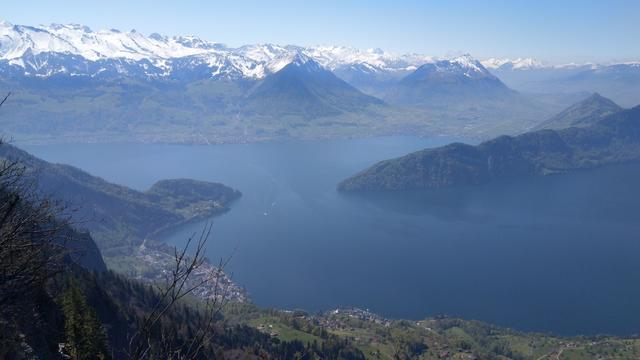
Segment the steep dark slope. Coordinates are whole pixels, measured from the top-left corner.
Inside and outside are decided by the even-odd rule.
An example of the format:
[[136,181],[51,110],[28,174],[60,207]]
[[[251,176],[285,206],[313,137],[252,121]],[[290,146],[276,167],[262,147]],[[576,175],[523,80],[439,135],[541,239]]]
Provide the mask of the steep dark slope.
[[[20,272],[27,272],[21,264],[26,259],[30,261],[39,261],[42,254],[46,257],[56,258],[56,262],[75,263],[89,270],[101,272],[107,269],[101,253],[89,232],[75,230],[69,220],[64,208],[46,198],[42,198],[31,193],[30,181],[10,175],[9,165],[0,159],[0,263]],[[7,286],[16,290],[20,287],[11,285],[17,279],[12,272],[3,267],[0,271],[0,300],[6,294]],[[43,249],[41,253],[31,250],[39,248]],[[0,148],[8,146],[0,143]],[[22,237],[17,236],[22,233]]]
[[623,109],[611,100],[604,97],[596,92],[587,98],[567,108],[560,113],[537,126],[534,130],[545,129],[560,129],[572,127],[584,127],[592,125],[602,119]]
[[457,143],[438,148],[419,151],[396,159],[383,161],[340,183],[337,188],[346,191],[379,191],[436,188],[481,184],[492,180],[544,175],[597,167],[609,164],[640,160],[640,105],[630,110],[624,110],[609,116],[588,127],[580,128],[575,127],[561,130],[541,130],[513,137],[503,136],[475,146]]
[[64,240],[64,244],[69,250],[69,257],[71,261],[86,269],[99,272],[107,271],[107,267],[100,251],[89,233],[77,231],[70,226],[66,226],[59,234],[60,238]]
[[40,192],[65,202],[70,207],[75,210],[72,215],[78,226],[88,228],[102,250],[122,246],[135,245],[154,233],[189,220],[212,215],[228,210],[228,204],[240,196],[239,192],[221,184],[194,181],[185,179],[160,181],[147,192],[141,192],[105,181],[72,166],[48,163],[12,146],[6,145],[0,147],[0,158],[7,158],[17,160],[27,168],[29,176],[33,177]]
[[[0,359],[63,359],[59,352],[59,343],[64,345],[63,352],[69,354],[73,349],[81,346],[88,352],[86,342],[95,345],[96,339],[103,347],[101,357],[94,350],[81,359],[131,359],[128,353],[133,336],[139,333],[141,325],[161,300],[157,289],[125,278],[112,272],[92,273],[78,267],[70,266],[62,274],[42,288],[37,295],[20,303],[16,310],[21,312],[16,317],[0,312]],[[186,302],[181,302],[175,306],[168,308],[149,335],[143,338],[150,354],[143,358],[154,359],[167,358],[168,348],[173,351],[171,358],[184,358],[179,356],[187,352],[205,328],[208,332],[201,342],[201,348],[192,359],[292,359],[309,353],[311,358],[357,360],[365,359],[363,353],[350,341],[325,332],[322,345],[315,342],[307,344],[295,339],[291,341],[282,340],[244,324],[229,324],[222,315],[218,315],[211,326],[205,325],[209,320],[201,308]],[[80,345],[70,341],[71,335]],[[74,300],[70,307],[69,298]]]
[[382,105],[382,101],[373,97],[366,95],[322,67],[312,59],[301,56],[297,56],[293,61],[277,72],[264,79],[248,96],[245,103],[245,113],[266,116],[293,116],[308,119],[331,116],[360,111],[372,105]]

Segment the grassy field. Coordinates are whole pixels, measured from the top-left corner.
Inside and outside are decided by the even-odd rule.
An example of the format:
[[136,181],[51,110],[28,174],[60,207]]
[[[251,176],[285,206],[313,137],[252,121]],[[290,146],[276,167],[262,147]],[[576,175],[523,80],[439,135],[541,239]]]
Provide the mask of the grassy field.
[[526,359],[538,360],[640,359],[640,338],[622,338],[606,336],[567,338],[535,333],[524,333],[479,322],[450,318],[432,318],[419,321],[389,320],[378,317],[365,311],[354,309],[315,315],[310,315],[300,311],[284,311],[259,309],[251,305],[242,305],[230,311],[227,317],[229,320],[247,324],[282,340],[299,340],[303,342],[323,342],[330,338],[336,338],[349,341],[362,351],[368,359]]

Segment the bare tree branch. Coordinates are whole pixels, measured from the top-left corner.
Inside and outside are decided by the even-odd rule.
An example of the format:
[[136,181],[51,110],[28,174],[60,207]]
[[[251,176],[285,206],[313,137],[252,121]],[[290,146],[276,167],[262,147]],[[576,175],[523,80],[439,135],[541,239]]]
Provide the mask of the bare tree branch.
[[0,106],[2,106],[10,96],[11,94],[11,92],[10,92],[2,99],[4,100],[0,101]]
[[[130,338],[128,354],[131,360],[150,359],[154,357],[153,340],[154,329],[160,333],[159,344],[155,347],[166,359],[197,359],[202,350],[210,341],[214,333],[214,326],[224,306],[227,302],[228,289],[221,286],[220,281],[223,276],[223,270],[231,258],[221,259],[215,271],[195,280],[194,277],[205,262],[205,247],[212,231],[212,224],[208,224],[198,235],[190,237],[181,249],[174,248],[174,263],[171,271],[166,277],[164,286],[159,289],[158,300],[149,313],[145,315],[141,324],[134,335]],[[168,338],[162,326],[162,321],[173,308],[185,297],[192,294],[198,289],[206,285],[210,285],[213,281],[214,294],[207,299],[199,310],[198,322],[194,330],[194,334],[187,343],[178,346]]]
[[30,182],[26,181],[25,170],[16,160],[2,159],[0,163],[0,310],[9,313],[20,299],[27,299],[32,291],[62,269],[63,259],[68,255],[65,246],[69,236],[62,231],[68,227],[68,220],[57,216],[64,211],[58,203],[49,199],[38,197]]

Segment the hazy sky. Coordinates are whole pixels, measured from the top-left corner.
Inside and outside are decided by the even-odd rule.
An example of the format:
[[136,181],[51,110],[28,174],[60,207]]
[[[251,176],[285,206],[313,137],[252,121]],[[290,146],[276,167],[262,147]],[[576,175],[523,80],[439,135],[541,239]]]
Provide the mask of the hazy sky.
[[377,47],[396,52],[411,52],[439,55],[455,52],[468,52],[477,57],[532,57],[555,62],[582,61],[640,60],[640,0],[509,0],[500,1],[462,0],[429,1],[425,0],[387,1],[341,0],[309,1],[275,0],[253,1],[212,1],[184,0],[180,1],[120,0],[98,1],[76,0],[43,1],[4,1],[1,7],[0,18],[13,23],[30,25],[73,22],[87,25],[95,29],[112,28],[123,30],[135,29],[147,34],[157,32],[167,35],[194,34],[208,40],[222,42],[232,46],[250,43],[269,43],[308,45],[336,44],[364,48]]

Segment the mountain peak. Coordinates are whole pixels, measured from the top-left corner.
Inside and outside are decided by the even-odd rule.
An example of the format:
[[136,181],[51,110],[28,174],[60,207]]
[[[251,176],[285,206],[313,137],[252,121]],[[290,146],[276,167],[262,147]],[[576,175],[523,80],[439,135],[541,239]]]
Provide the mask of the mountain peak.
[[448,61],[449,63],[456,64],[460,66],[468,69],[474,72],[481,73],[487,73],[487,71],[481,63],[476,59],[467,53],[444,61]]
[[310,57],[300,52],[296,52],[295,54],[291,56],[287,65],[282,69],[289,68],[293,67],[308,72],[316,72],[324,69],[318,63]]
[[555,116],[539,125],[534,129],[559,129],[571,127],[585,127],[593,124],[612,114],[623,110],[621,107],[611,100],[603,96],[596,92],[585,99],[570,106]]
[[263,62],[268,70],[266,74],[279,72],[285,69],[298,69],[311,72],[321,70],[322,68],[318,63],[309,56],[303,53],[301,49],[288,50],[281,47],[273,48],[271,44],[269,47],[259,45],[254,46],[245,46],[245,56],[250,56],[255,59],[261,59],[257,61]]
[[470,79],[495,78],[479,61],[468,54],[464,54],[459,56],[446,59],[440,59],[432,62],[428,62],[421,66],[412,74],[408,75],[405,79],[416,79],[437,77],[441,78],[453,76],[456,77],[463,76]]
[[602,109],[614,110],[618,111],[623,109],[610,99],[603,96],[597,92],[595,92],[585,99],[570,107],[571,108],[577,108],[591,106],[596,106]]
[[403,78],[391,93],[384,99],[393,104],[416,107],[431,108],[459,102],[462,100],[481,105],[488,99],[505,99],[514,93],[496,77],[486,70],[479,61],[468,54],[464,54],[456,57],[429,62],[419,67],[413,72]]
[[583,102],[592,101],[611,101],[611,100],[603,96],[599,93],[597,92],[593,92],[589,97],[584,100],[583,101]]
[[291,58],[290,63],[296,66],[303,66],[310,62],[318,64],[308,56],[300,52],[296,52]]
[[328,116],[335,116],[345,113],[360,113],[371,105],[383,105],[380,100],[364,94],[321,66],[312,58],[301,52],[296,52],[287,59],[289,63],[280,70],[268,75],[252,92],[248,97],[244,108],[252,112],[260,112],[269,109],[267,113],[271,116],[295,116],[307,119],[313,119]]
[[450,61],[460,62],[473,63],[478,61],[472,56],[468,53],[465,53],[457,56],[451,57]]

